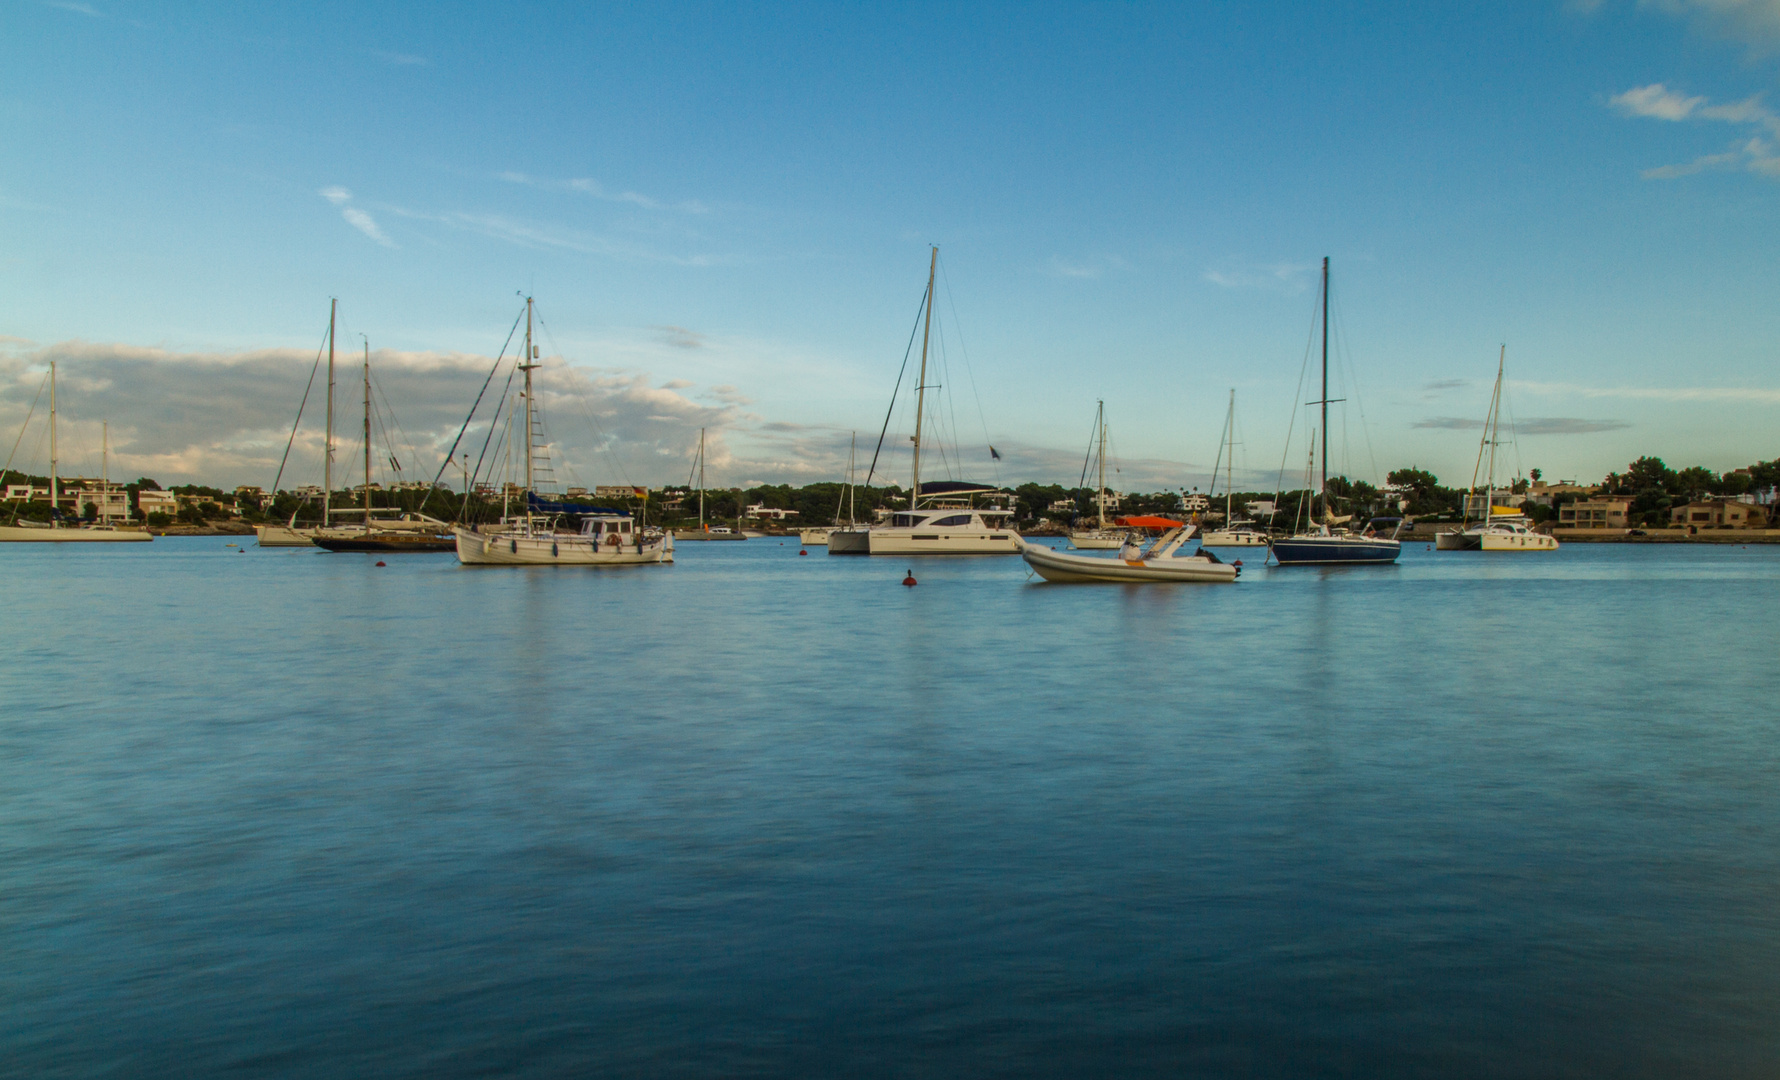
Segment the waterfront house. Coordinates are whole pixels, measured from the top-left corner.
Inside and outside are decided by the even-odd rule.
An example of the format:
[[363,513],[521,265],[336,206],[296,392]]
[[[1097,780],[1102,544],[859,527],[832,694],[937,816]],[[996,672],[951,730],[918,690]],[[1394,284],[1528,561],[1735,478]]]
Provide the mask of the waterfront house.
[[1564,480],[1549,484],[1541,480],[1534,480],[1529,485],[1526,495],[1526,502],[1550,507],[1559,498],[1581,497],[1593,495],[1598,489],[1595,485],[1582,485],[1570,480]]
[[1762,507],[1736,499],[1722,498],[1712,498],[1693,501],[1683,506],[1674,507],[1671,512],[1671,524],[1677,527],[1700,528],[1766,528],[1767,516]]
[[1558,526],[1563,528],[1594,529],[1623,529],[1628,527],[1628,512],[1633,498],[1622,496],[1604,496],[1582,499],[1559,507]]
[[145,516],[151,513],[163,513],[174,516],[178,511],[178,500],[174,494],[166,491],[143,489],[138,492],[138,508],[140,513]]

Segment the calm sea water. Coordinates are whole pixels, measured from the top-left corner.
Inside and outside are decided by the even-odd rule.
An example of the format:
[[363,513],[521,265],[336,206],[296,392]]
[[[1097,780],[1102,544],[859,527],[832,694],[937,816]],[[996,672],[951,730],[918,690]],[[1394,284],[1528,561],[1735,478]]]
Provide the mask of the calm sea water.
[[6,655],[0,682],[0,1075],[37,1077],[754,1075],[1773,1076],[1780,1071],[1780,610],[1780,548],[1569,546],[1550,556],[1407,552],[1397,568],[1247,570],[1236,586],[1120,587],[1038,585],[1017,559],[929,560],[912,564],[830,557],[772,540],[681,546],[677,566],[616,571],[461,569],[449,555],[389,558],[225,547],[221,539],[166,539],[127,549],[0,546]]

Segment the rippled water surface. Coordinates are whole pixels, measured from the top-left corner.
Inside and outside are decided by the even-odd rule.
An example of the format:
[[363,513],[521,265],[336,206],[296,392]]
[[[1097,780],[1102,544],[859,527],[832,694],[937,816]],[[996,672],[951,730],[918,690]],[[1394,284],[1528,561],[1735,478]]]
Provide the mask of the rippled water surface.
[[1408,552],[1396,568],[1247,570],[1236,586],[1046,586],[1012,558],[914,562],[918,588],[897,585],[909,563],[808,555],[772,540],[682,546],[675,567],[604,571],[459,568],[450,555],[372,558],[166,538],[125,549],[4,545],[0,704],[0,1073],[9,1076],[667,1076],[738,1075],[1773,1076],[1780,1072],[1780,547],[1570,545],[1549,556]]

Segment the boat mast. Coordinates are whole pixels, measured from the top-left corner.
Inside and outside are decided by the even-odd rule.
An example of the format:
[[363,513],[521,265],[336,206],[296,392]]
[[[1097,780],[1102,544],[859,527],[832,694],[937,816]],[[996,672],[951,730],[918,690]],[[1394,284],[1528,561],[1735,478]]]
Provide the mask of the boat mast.
[[53,359],[50,363],[50,475],[51,517],[52,527],[57,524],[57,512],[59,508],[59,483],[58,468],[56,386],[55,377],[56,363]]
[[699,512],[699,527],[701,532],[705,530],[705,501],[704,497],[705,475],[705,437],[706,429],[701,427],[698,455],[697,483]]
[[1227,481],[1227,498],[1225,524],[1226,531],[1232,526],[1233,509],[1233,463],[1234,441],[1233,421],[1234,415],[1234,391],[1232,387],[1226,426],[1226,437],[1229,456],[1226,461]]
[[1105,519],[1105,471],[1106,427],[1104,419],[1104,403],[1101,399],[1097,404],[1097,417],[1099,432],[1099,445],[1098,449],[1099,465],[1097,500],[1098,529],[1103,532],[1106,526]]
[[533,384],[532,371],[537,367],[536,358],[537,348],[533,343],[533,299],[527,296],[526,327],[522,368],[524,373],[525,423],[527,438],[527,448],[525,464],[525,487],[528,494],[532,491],[534,480],[533,399]]
[[363,385],[364,413],[363,426],[364,454],[363,499],[365,530],[369,534],[371,519],[371,435],[370,396],[368,338],[364,338]]
[[919,488],[921,441],[925,381],[934,293],[934,279],[937,260],[937,244],[931,250],[929,281],[926,298],[926,307],[920,373],[917,385],[917,411],[914,437],[912,486],[910,496],[909,511],[914,511],[917,505]]
[[328,366],[324,469],[324,512],[322,524],[324,528],[328,525],[331,503],[331,467],[333,459],[333,420],[335,352],[335,336],[337,305],[337,298],[330,300],[330,323],[328,337]]
[[848,524],[852,525],[856,523],[855,510],[854,481],[856,473],[856,462],[857,434],[855,430],[852,434],[852,440],[849,457],[848,480]]
[[1322,317],[1322,372],[1321,415],[1322,426],[1321,467],[1321,492],[1325,516],[1331,516],[1327,490],[1328,422],[1328,349],[1329,327],[1329,259],[1326,255],[1323,260]]
[[1499,356],[1498,373],[1493,392],[1490,417],[1486,432],[1489,443],[1489,456],[1486,497],[1488,502],[1483,519],[1486,525],[1489,521],[1494,507],[1494,469],[1497,446],[1499,442],[1499,413],[1505,358],[1505,344],[1502,344]]
[[99,521],[102,524],[109,520],[109,516],[105,511],[109,506],[108,451],[108,421],[102,421],[102,479]]

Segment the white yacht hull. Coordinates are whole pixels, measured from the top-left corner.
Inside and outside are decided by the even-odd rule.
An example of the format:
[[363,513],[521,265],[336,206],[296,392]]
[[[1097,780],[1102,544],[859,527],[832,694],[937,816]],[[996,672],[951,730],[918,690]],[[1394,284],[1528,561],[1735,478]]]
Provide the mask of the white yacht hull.
[[315,530],[294,528],[287,526],[261,525],[256,527],[257,542],[259,547],[312,547]]
[[929,529],[890,528],[872,528],[868,533],[868,554],[875,556],[947,555],[1009,555],[1018,553],[1016,545],[1017,534],[1013,529],[995,530],[980,530],[945,527]]
[[615,566],[673,563],[673,542],[671,537],[614,545],[597,543],[594,539],[580,535],[504,533],[484,534],[458,527],[455,531],[457,556],[463,565],[540,565]]
[[1086,550],[1115,550],[1124,544],[1127,535],[1123,532],[1089,531],[1069,533],[1070,544],[1075,548]]
[[1019,550],[1023,558],[1045,581],[1061,583],[1227,583],[1235,581],[1239,573],[1239,568],[1199,555],[1130,561],[1114,558],[1070,554],[1023,542]]
[[1265,547],[1267,543],[1266,535],[1260,533],[1244,531],[1213,530],[1202,534],[1201,547]]
[[869,532],[865,528],[837,529],[830,532],[827,538],[827,546],[830,555],[852,554],[870,555]]
[[832,529],[819,527],[802,529],[799,534],[801,543],[806,546],[827,546]]
[[100,527],[54,528],[35,528],[23,526],[0,526],[0,542],[42,542],[57,543],[80,542],[144,542],[153,540],[153,535],[145,531],[124,530]]
[[1548,551],[1557,549],[1559,544],[1555,537],[1521,528],[1486,527],[1463,530],[1449,530],[1436,535],[1436,550],[1449,551]]
[[1547,551],[1557,549],[1559,545],[1555,537],[1536,533],[1517,535],[1499,535],[1487,534],[1482,537],[1481,549],[1485,551]]

